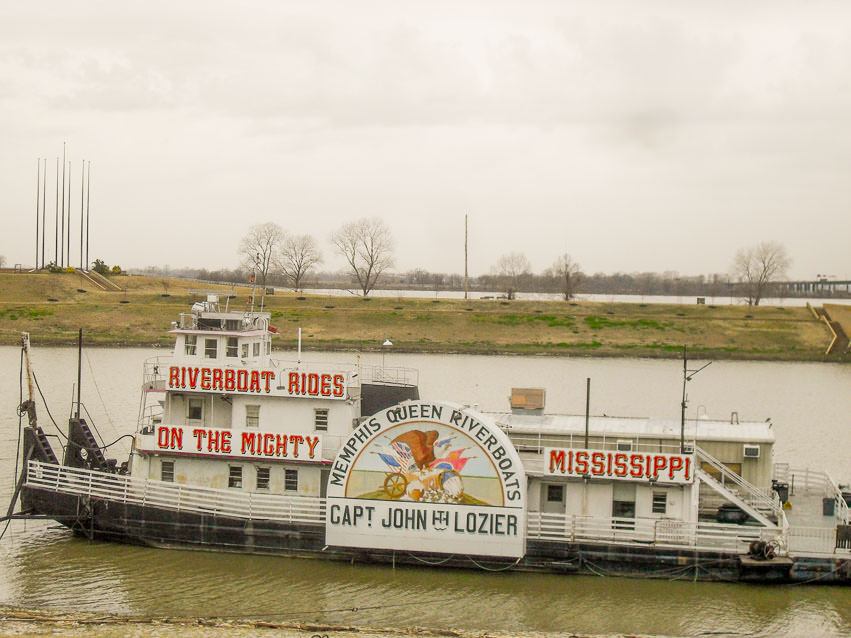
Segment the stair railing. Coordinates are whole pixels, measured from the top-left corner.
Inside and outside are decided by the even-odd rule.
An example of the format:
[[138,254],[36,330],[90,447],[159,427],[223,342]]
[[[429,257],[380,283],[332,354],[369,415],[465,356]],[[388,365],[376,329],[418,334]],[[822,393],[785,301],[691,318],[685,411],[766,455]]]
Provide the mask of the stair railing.
[[777,497],[768,494],[764,491],[745,480],[736,473],[732,471],[717,459],[701,448],[695,445],[695,452],[699,460],[707,463],[717,471],[719,472],[723,479],[722,483],[729,481],[741,489],[755,507],[770,511],[780,520],[783,514],[782,507]]

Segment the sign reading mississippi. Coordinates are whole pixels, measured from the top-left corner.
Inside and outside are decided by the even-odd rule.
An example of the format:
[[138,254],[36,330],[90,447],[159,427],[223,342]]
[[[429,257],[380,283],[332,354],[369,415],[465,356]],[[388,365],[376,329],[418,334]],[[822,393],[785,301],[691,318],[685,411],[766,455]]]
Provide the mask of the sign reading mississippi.
[[492,421],[471,409],[447,403],[410,401],[388,408],[362,422],[340,449],[330,472],[327,494],[326,541],[328,545],[490,556],[522,557],[525,550],[525,507],[526,481],[522,463],[509,439]]

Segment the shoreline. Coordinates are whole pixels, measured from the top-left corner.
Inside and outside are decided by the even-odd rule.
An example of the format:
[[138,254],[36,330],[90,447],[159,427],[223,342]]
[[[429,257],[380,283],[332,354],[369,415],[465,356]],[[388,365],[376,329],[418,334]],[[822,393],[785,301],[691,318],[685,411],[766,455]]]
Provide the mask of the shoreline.
[[[0,633],[15,628],[8,635],[44,635],[46,631],[55,636],[137,636],[140,632],[162,632],[166,635],[179,637],[208,635],[212,630],[217,635],[242,637],[264,634],[294,638],[322,638],[344,635],[366,638],[390,638],[407,636],[462,638],[500,638],[504,637],[538,635],[538,632],[523,632],[424,627],[373,627],[301,621],[280,621],[246,617],[214,616],[184,617],[90,612],[49,609],[36,609],[0,605]],[[599,638],[620,636],[634,638],[653,638],[650,634],[637,633],[621,634],[588,634],[567,631],[560,635],[572,638]]]
[[[278,292],[263,298],[264,308],[279,333],[273,344],[274,351],[296,350],[300,328],[303,351],[379,353],[388,338],[394,353],[552,356],[563,357],[681,359],[684,345],[692,358],[748,361],[851,362],[851,353],[846,349],[824,356],[832,338],[830,326],[811,308],[801,307],[566,301],[433,299],[405,297],[342,297]],[[98,290],[75,274],[0,274],[0,345],[19,345],[21,332],[29,332],[34,346],[75,346],[78,329],[82,327],[87,347],[171,347],[170,326],[203,293],[190,288],[191,282],[122,275],[111,279],[119,286],[115,291]],[[221,302],[240,308],[248,303],[248,292],[228,300],[231,288],[221,287]]]

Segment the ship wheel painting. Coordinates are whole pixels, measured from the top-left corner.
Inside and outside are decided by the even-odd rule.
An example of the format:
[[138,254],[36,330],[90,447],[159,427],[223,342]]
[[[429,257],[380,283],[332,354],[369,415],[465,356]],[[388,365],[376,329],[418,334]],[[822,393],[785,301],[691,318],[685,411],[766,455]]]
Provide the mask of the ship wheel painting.
[[489,457],[475,440],[456,430],[434,423],[418,422],[397,426],[372,440],[359,456],[351,473],[346,492],[347,497],[371,499],[478,505],[504,505],[502,486],[497,471]]

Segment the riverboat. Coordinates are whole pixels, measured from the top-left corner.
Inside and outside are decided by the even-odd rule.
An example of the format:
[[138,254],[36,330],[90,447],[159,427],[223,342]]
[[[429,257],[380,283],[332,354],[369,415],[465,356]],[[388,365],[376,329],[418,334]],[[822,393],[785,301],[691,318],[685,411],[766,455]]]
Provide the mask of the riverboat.
[[851,499],[829,475],[775,464],[772,422],[740,422],[734,413],[728,421],[625,418],[548,414],[543,389],[514,388],[504,413],[482,412],[470,403],[420,398],[416,370],[352,364],[314,364],[302,360],[300,345],[289,361],[273,358],[271,315],[249,302],[245,309],[231,309],[232,296],[208,292],[170,328],[175,340],[172,355],[152,358],[144,364],[138,424],[127,461],[112,459],[78,395],[59,456],[37,420],[27,334],[23,342],[30,396],[19,408],[29,418],[22,435],[23,466],[8,517],[53,518],[85,538],[155,546],[288,555],[385,564],[604,574],[725,581],[851,583]]

